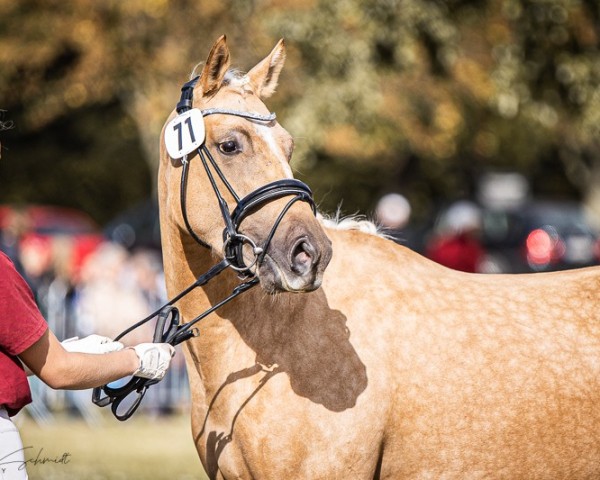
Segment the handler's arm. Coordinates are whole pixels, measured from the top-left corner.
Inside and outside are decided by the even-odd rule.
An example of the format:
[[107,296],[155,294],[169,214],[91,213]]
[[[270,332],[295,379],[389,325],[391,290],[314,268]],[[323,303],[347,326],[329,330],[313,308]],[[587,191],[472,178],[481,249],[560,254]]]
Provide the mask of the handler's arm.
[[19,355],[20,358],[32,372],[53,389],[84,389],[100,386],[134,373],[140,365],[140,360],[134,350],[129,348],[114,352],[102,354],[90,354],[69,352],[65,350],[53,333],[48,329],[44,335],[35,343]]

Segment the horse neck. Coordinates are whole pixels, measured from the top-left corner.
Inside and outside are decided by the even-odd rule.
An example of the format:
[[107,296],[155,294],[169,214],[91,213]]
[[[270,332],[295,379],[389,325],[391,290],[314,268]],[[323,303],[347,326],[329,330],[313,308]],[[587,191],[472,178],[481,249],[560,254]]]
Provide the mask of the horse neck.
[[[258,286],[244,293],[202,320],[197,325],[199,336],[187,342],[187,347],[192,354],[196,368],[202,368],[202,377],[210,383],[221,381],[222,372],[236,371],[255,363],[256,355],[244,342],[238,329],[246,330],[258,314],[266,324],[272,323],[271,316],[275,318],[268,309],[260,309],[259,305],[264,296]],[[163,242],[163,254],[165,261],[165,278],[170,299],[192,284],[198,276],[204,274],[221,260],[212,255],[210,250],[197,244],[174,228],[175,235],[165,235]],[[241,283],[234,271],[227,269],[214,278],[205,286],[194,289],[176,304],[181,313],[183,322],[188,322],[231,294],[234,288]],[[235,356],[228,356],[231,351],[236,352]]]

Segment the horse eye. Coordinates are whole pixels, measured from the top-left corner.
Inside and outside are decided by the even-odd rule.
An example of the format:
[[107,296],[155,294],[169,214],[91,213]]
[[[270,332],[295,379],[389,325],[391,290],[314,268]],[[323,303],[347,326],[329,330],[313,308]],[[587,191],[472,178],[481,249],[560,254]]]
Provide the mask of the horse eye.
[[235,141],[231,140],[229,141],[223,142],[218,145],[219,150],[223,153],[226,154],[231,154],[236,153],[239,149],[238,150],[238,145]]

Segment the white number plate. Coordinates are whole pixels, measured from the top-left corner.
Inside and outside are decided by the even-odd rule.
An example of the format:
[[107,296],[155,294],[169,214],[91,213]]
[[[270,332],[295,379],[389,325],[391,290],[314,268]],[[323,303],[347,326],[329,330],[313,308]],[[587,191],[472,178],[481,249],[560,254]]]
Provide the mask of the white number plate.
[[203,116],[199,109],[192,109],[179,115],[175,118],[166,126],[165,133],[165,145],[170,156],[174,159],[178,159],[196,150],[203,144],[205,137],[205,130]]

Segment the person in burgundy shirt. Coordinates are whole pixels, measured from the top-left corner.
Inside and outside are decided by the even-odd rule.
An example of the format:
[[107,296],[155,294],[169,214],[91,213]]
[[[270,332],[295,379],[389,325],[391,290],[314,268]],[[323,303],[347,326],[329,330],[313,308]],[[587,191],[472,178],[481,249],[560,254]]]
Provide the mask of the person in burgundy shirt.
[[436,262],[453,269],[465,272],[476,273],[480,271],[480,266],[485,252],[478,241],[467,233],[462,233],[457,235],[441,238],[431,244],[427,252],[427,256]]
[[0,478],[17,479],[27,479],[22,443],[18,431],[10,419],[32,400],[26,373],[24,366],[49,386],[56,389],[85,389],[99,386],[130,375],[159,379],[164,376],[174,353],[173,347],[167,344],[143,343],[131,348],[123,348],[122,344],[97,335],[92,335],[83,339],[60,343],[49,329],[36,304],[31,289],[17,272],[12,262],[4,253],[0,252]]
[[425,255],[434,261],[447,267],[464,272],[477,273],[481,271],[481,266],[486,254],[479,238],[482,222],[480,209],[474,204],[468,201],[458,201],[449,208],[443,220],[440,233],[433,237],[427,245]]
[[[130,375],[159,380],[163,378],[169,366],[174,350],[170,344],[143,343],[127,349],[120,343],[98,335],[91,335],[83,339],[66,340],[61,343],[49,329],[35,302],[32,291],[12,262],[4,253],[0,251],[0,480],[27,480],[22,442],[17,429],[10,419],[32,400],[27,375],[34,374],[53,389],[85,389],[100,386]],[[10,128],[12,124],[0,121],[0,132]],[[0,110],[1,119],[4,111]],[[0,143],[0,159],[2,147]]]

